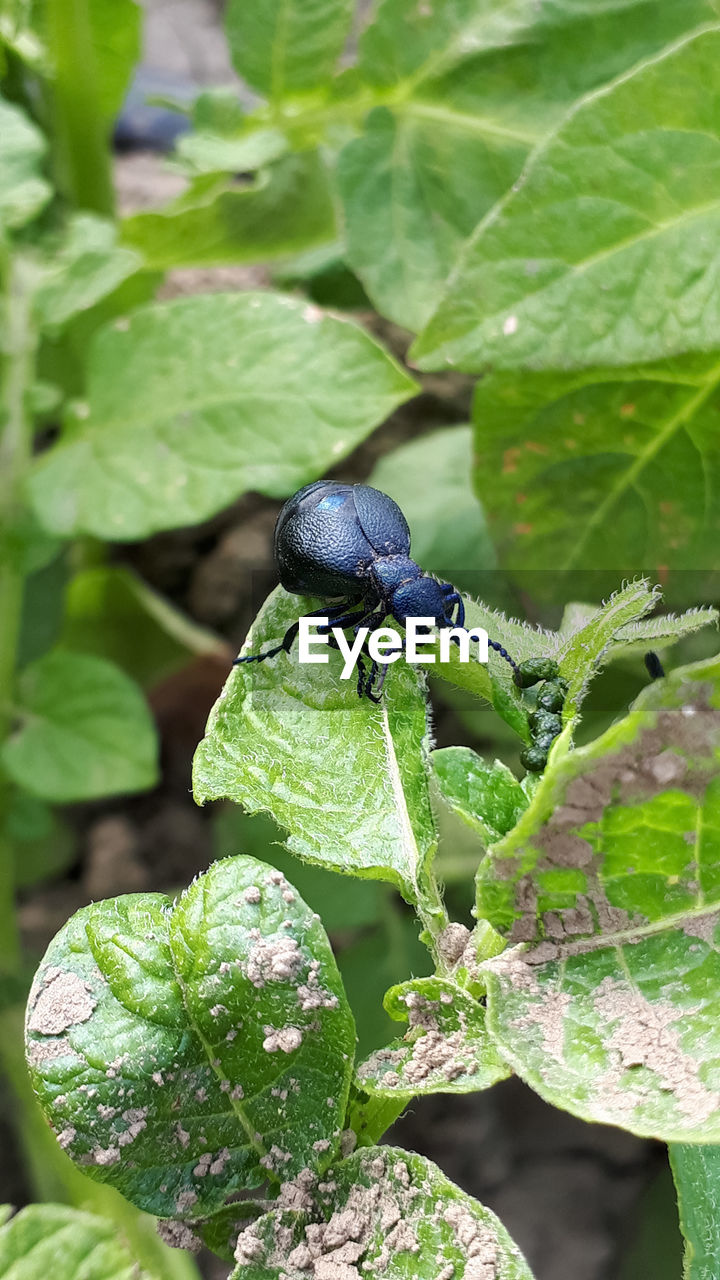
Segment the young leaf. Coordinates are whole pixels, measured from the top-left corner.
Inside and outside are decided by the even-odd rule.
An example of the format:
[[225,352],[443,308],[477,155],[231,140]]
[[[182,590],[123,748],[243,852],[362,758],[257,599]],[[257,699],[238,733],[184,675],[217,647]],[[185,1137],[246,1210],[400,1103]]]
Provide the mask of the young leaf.
[[476,465],[473,478],[505,565],[517,575],[533,570],[612,569],[616,575],[636,572],[641,565],[683,569],[717,568],[716,548],[720,539],[720,455],[718,421],[720,366],[716,355],[705,355],[629,370],[569,375],[526,373],[521,380],[510,374],[492,375],[479,383],[474,403]]
[[378,1050],[357,1067],[358,1086],[372,1095],[380,1094],[413,1096],[434,1093],[462,1093],[486,1089],[511,1073],[485,1028],[485,1008],[453,982],[434,977],[416,979],[391,988],[385,998],[385,1007],[393,1018],[410,1022],[405,1036]]
[[[123,222],[123,241],[142,253],[147,265],[156,271],[179,267],[255,263],[287,256],[332,240],[336,233],[336,217],[326,168],[318,153],[310,151],[285,157],[240,188],[236,179],[212,171],[194,180],[187,192],[161,210],[136,214]],[[229,159],[227,153],[214,159]]]
[[720,1146],[670,1144],[669,1150],[670,1161],[677,1190],[681,1229],[685,1241],[684,1280],[714,1280],[720,1272],[720,1238],[717,1229],[720,1194]]
[[492,368],[581,368],[647,361],[715,346],[720,338],[720,313],[713,246],[719,227],[720,137],[715,69],[720,53],[720,27],[690,37],[584,101],[531,160],[521,185],[480,224],[459,264],[439,308],[414,347],[414,357],[425,369],[451,365],[471,372]]
[[532,1280],[532,1275],[516,1245],[494,1215],[450,1181],[426,1158],[389,1147],[363,1147],[330,1171],[322,1185],[289,1187],[283,1204],[251,1225],[239,1236],[236,1253],[238,1265],[230,1280],[250,1280],[259,1275],[265,1280],[305,1280],[311,1267],[315,1276],[383,1275],[384,1280],[438,1280],[464,1276],[468,1280]]
[[52,197],[51,185],[41,176],[41,166],[47,149],[45,140],[39,130],[17,106],[0,99],[0,237],[9,229],[19,228],[36,216]]
[[140,538],[155,530],[197,522],[210,516],[251,488],[277,496],[291,492],[349,453],[389,411],[415,393],[416,385],[384,351],[356,325],[330,317],[299,300],[270,293],[210,294],[142,308],[100,331],[91,347],[87,406],[65,438],[37,461],[30,485],[36,509],[46,527],[67,533],[83,531],[114,539]]
[[234,65],[240,76],[266,97],[277,100],[301,91],[315,90],[331,77],[348,35],[354,11],[352,0],[264,0],[262,5],[249,5],[243,0],[230,0],[226,13],[226,29]]
[[[205,737],[196,754],[192,776],[197,803],[228,797],[251,812],[267,809],[281,826],[288,829],[287,845],[296,855],[345,873],[389,880],[409,902],[416,903],[423,897],[428,869],[437,844],[427,787],[427,726],[425,700],[415,671],[400,660],[389,671],[382,703],[378,705],[357,696],[355,675],[341,680],[342,657],[331,650],[327,666],[299,664],[296,645],[291,656],[282,653],[268,663],[236,667],[211,714]],[[278,640],[310,603],[277,589],[267,600],[249,636],[248,648],[259,650]]]
[[157,744],[154,726],[146,703],[138,687],[120,669],[102,659],[56,649],[26,668],[19,677],[16,699],[18,726],[0,749],[0,759],[9,776],[33,795],[61,803],[144,790],[153,786],[157,777]]
[[107,1219],[65,1205],[51,1204],[34,1204],[23,1209],[0,1228],[0,1274],[13,1280],[43,1280],[49,1273],[58,1280],[152,1280],[147,1271],[141,1270],[118,1235],[116,1225]]
[[332,952],[321,923],[279,873],[250,857],[237,857],[216,863],[184,893],[175,906],[161,894],[133,895],[81,909],[53,941],[39,969],[28,1004],[27,1055],[34,1086],[63,1148],[94,1178],[112,1183],[134,1204],[160,1216],[196,1220],[218,1211],[234,1191],[294,1178],[304,1168],[321,1172],[337,1152],[352,1068],[354,1028]]
[[498,759],[491,766],[469,747],[456,746],[433,751],[431,759],[442,799],[487,843],[498,839],[513,828],[528,805],[527,797],[511,770]]
[[590,745],[550,763],[531,804],[514,830],[483,860],[478,875],[478,912],[513,942],[535,945],[507,951],[484,966],[488,987],[488,1028],[514,1069],[547,1100],[589,1120],[611,1123],[664,1140],[713,1142],[720,1138],[720,1039],[718,1035],[720,864],[715,834],[720,818],[717,760],[720,753],[720,662],[716,659],[680,669],[645,689],[628,716]]
[[560,119],[570,104],[701,23],[718,17],[712,0],[687,0],[680,6],[669,0],[605,0],[590,7],[521,0],[509,6],[500,0],[480,5],[474,0],[420,6],[413,0],[383,0],[360,41],[359,74],[385,105],[367,116],[361,136],[348,144],[339,158],[338,179],[344,205],[349,260],[380,312],[415,332],[428,320],[466,238],[518,176],[527,153]]

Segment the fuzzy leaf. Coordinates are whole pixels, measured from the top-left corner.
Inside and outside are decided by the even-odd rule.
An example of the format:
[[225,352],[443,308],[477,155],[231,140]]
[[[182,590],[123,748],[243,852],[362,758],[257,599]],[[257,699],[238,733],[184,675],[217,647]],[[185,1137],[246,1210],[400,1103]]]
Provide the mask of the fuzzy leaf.
[[1,762],[13,780],[32,794],[51,801],[63,803],[144,790],[153,786],[157,777],[157,743],[155,729],[146,703],[137,685],[109,661],[56,649],[26,668],[19,677],[17,693],[18,726],[0,749]]
[[416,979],[391,988],[385,998],[386,1011],[397,1020],[409,1020],[409,1029],[403,1037],[376,1051],[356,1068],[359,1087],[372,1095],[409,1096],[436,1093],[463,1093],[485,1089],[511,1073],[485,1028],[485,1008],[453,982],[433,977]]
[[513,942],[533,945],[510,950],[484,965],[488,986],[488,1027],[513,1068],[547,1100],[589,1120],[611,1123],[668,1141],[711,1142],[720,1139],[720,1038],[718,1034],[720,975],[720,786],[720,663],[717,659],[680,669],[645,689],[629,714],[594,743],[550,763],[528,809],[510,835],[492,849],[478,871],[478,913]]
[[286,1204],[261,1218],[238,1237],[238,1265],[230,1280],[281,1280],[305,1280],[313,1263],[315,1275],[351,1276],[353,1272],[382,1275],[387,1280],[436,1280],[453,1275],[458,1280],[532,1280],[532,1275],[518,1249],[495,1215],[448,1180],[428,1159],[387,1146],[363,1148],[332,1169],[321,1187],[288,1188]]
[[351,451],[389,411],[415,393],[415,385],[391,358],[357,326],[328,316],[301,301],[269,292],[205,295],[141,308],[101,331],[90,349],[88,403],[63,440],[37,461],[30,486],[38,515],[49,528],[67,533],[83,531],[118,540],[140,538],[157,529],[195,523],[209,517],[250,488],[278,496],[294,491]]
[[66,1205],[48,1204],[34,1204],[23,1209],[0,1228],[0,1273],[9,1280],[44,1280],[50,1272],[58,1280],[151,1280],[150,1275],[135,1262],[118,1234],[116,1223]]
[[[268,663],[236,667],[210,717],[205,736],[196,753],[193,772],[194,794],[199,803],[227,797],[252,812],[267,810],[288,831],[287,848],[304,859],[350,874],[390,880],[411,903],[419,900],[436,843],[427,786],[427,728],[425,700],[415,672],[400,659],[389,670],[381,705],[357,697],[355,677],[340,680],[341,656],[331,651],[329,665],[300,665],[296,645],[291,656],[282,653]],[[283,636],[288,626],[312,604],[278,589],[267,600],[249,636],[248,649],[259,651]]]
[[217,862],[184,893],[175,906],[161,894],[130,895],[80,910],[54,939],[39,969],[28,1004],[27,1053],[34,1086],[64,1149],[95,1178],[111,1183],[138,1206],[163,1217],[199,1219],[218,1210],[233,1191],[295,1176],[306,1167],[321,1172],[337,1149],[352,1068],[354,1028],[332,952],[320,922],[277,871],[249,857],[236,857]]
[[720,1146],[670,1144],[669,1150],[670,1160],[677,1190],[681,1229],[685,1240],[684,1280],[715,1280],[720,1270],[720,1238],[717,1230],[718,1216],[720,1212]]
[[511,770],[498,759],[490,765],[469,747],[456,746],[435,750],[431,758],[440,792],[444,801],[487,843],[500,837],[512,829],[527,806],[527,797]]
[[415,346],[414,357],[424,368],[452,365],[470,372],[496,368],[566,369],[638,363],[716,346],[720,340],[720,312],[715,243],[720,225],[720,118],[716,68],[720,52],[720,29],[716,27],[686,39],[585,100],[534,155],[519,187],[480,224],[461,259],[441,304]]

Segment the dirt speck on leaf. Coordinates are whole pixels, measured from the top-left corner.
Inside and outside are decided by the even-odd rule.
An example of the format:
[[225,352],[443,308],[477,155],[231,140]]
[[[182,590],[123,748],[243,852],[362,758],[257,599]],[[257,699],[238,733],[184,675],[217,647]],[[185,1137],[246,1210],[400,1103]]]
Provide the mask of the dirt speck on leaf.
[[292,1052],[301,1046],[303,1036],[301,1029],[293,1026],[280,1029],[265,1027],[265,1038],[263,1042],[263,1049],[270,1054],[279,1050],[287,1054]]
[[48,1035],[58,1035],[72,1026],[87,1021],[91,1016],[97,1003],[87,984],[75,973],[55,968],[45,975],[44,985],[40,988],[28,1021],[29,1030]]
[[[684,1050],[677,1025],[685,1012],[666,1001],[648,1001],[639,991],[607,976],[597,989],[594,1001],[596,1011],[603,1020],[614,1025],[606,1041],[609,1050],[614,1051],[615,1066],[603,1078],[605,1092],[610,1087],[610,1074],[615,1075],[615,1088],[621,1097],[628,1092],[622,1076],[629,1068],[641,1066],[649,1069],[659,1078],[661,1088],[672,1093],[680,1112],[696,1125],[703,1124],[720,1106],[720,1093],[708,1089],[699,1078],[699,1063]],[[635,1107],[647,1097],[648,1086],[640,1084],[630,1088]]]

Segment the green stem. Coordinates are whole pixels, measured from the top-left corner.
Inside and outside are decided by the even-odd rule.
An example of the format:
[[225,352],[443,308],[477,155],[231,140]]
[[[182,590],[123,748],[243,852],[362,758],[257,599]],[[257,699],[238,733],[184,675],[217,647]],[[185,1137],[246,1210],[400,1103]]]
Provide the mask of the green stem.
[[114,209],[114,197],[109,157],[108,130],[99,101],[99,82],[88,0],[47,0],[47,30],[54,75],[52,90],[52,127],[55,137],[56,176],[58,188],[74,207],[112,216]]
[[[18,254],[6,267],[2,330],[5,357],[0,414],[0,527],[11,532],[22,507],[22,487],[32,448],[32,424],[26,410],[27,393],[33,379],[37,339],[32,320],[31,265]],[[24,591],[24,570],[9,539],[0,556],[0,744],[8,737],[12,723],[11,701],[14,684]],[[9,785],[0,777],[0,968],[9,973],[17,969],[20,957],[19,938],[14,905],[14,854],[3,832],[3,819],[9,799]]]

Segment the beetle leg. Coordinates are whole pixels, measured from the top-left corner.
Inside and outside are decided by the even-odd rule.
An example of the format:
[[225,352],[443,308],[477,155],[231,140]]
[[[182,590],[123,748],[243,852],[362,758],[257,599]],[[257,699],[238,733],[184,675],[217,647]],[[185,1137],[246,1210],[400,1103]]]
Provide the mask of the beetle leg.
[[[233,661],[232,666],[252,662],[260,662],[272,658],[282,651],[289,653],[299,632],[299,622],[295,621],[287,630],[281,643],[264,652],[240,656]],[[356,615],[349,615],[347,619],[343,619],[342,615],[347,609],[347,602],[340,602],[339,604],[322,607],[305,616],[312,617],[319,617],[326,616],[328,620],[328,630],[330,625],[336,625],[336,619],[342,625],[348,625],[350,621],[356,619]],[[322,632],[324,628],[317,629]]]
[[[446,594],[446,616],[448,619],[448,625],[456,626],[462,628],[465,624],[465,610],[464,603],[459,593],[453,588],[451,584],[443,584],[443,590]],[[452,619],[452,610],[457,607],[457,615],[454,621]],[[450,588],[449,592],[445,589]]]

